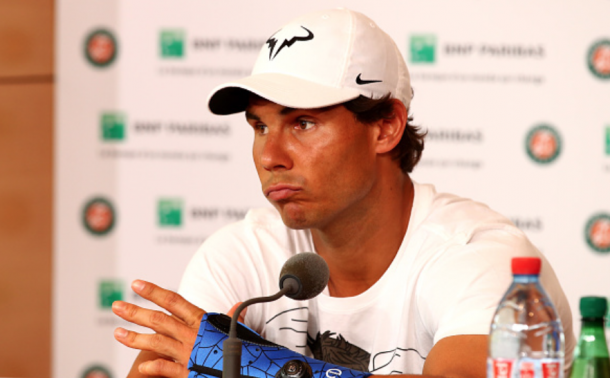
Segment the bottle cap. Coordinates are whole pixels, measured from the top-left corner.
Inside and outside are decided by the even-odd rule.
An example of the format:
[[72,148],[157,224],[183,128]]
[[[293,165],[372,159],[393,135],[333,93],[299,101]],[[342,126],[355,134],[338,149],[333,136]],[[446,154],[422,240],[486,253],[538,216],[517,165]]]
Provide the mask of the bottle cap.
[[515,275],[536,275],[540,274],[541,262],[540,258],[534,257],[516,257],[518,258],[513,258],[511,263],[512,269],[512,273]]
[[604,318],[606,314],[607,308],[607,298],[602,297],[587,296],[589,297],[582,297],[580,300],[580,313],[583,318]]

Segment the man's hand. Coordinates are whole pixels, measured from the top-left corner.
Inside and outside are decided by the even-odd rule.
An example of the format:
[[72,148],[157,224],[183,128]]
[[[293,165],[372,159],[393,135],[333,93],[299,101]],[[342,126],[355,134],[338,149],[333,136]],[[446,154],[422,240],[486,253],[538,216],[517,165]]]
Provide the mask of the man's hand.
[[114,335],[117,340],[128,347],[150,352],[145,354],[154,359],[139,363],[138,370],[141,375],[182,378],[187,377],[189,373],[187,365],[197,334],[200,323],[205,311],[188,302],[178,294],[164,289],[145,281],[137,280],[132,283],[132,289],[139,295],[165,309],[173,315],[168,315],[163,312],[146,309],[123,301],[114,302],[112,308],[115,314],[128,321],[154,330],[155,334],[142,334],[120,328],[115,329]]

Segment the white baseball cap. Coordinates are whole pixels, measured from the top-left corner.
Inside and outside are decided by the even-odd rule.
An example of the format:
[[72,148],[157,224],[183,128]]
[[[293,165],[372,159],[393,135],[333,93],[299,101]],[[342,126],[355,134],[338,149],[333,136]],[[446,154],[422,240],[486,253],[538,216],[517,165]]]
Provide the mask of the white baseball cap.
[[388,95],[401,101],[408,109],[412,96],[409,74],[404,60],[394,41],[371,20],[363,14],[343,8],[309,13],[298,18],[283,27],[268,39],[260,52],[252,72],[251,76],[224,84],[214,89],[208,99],[208,107],[213,113],[224,115],[244,111],[248,105],[250,92],[285,107],[307,109],[325,107],[353,100],[361,95],[375,99]]

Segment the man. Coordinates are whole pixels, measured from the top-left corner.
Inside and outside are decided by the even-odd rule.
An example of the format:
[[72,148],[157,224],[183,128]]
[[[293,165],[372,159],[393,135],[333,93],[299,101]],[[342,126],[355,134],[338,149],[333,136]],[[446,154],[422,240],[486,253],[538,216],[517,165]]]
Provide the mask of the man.
[[[324,258],[331,272],[327,290],[311,301],[295,301],[285,298],[273,303],[252,306],[243,321],[268,339],[315,358],[375,374],[419,374],[450,377],[484,377],[489,327],[495,308],[511,282],[510,259],[516,256],[541,256],[524,235],[507,220],[484,205],[448,194],[438,194],[431,185],[414,184],[408,176],[423,151],[423,133],[409,123],[408,112],[412,94],[407,67],[393,40],[364,15],[343,8],[301,16],[275,33],[263,48],[250,77],[218,87],[209,99],[210,110],[219,115],[243,111],[254,132],[253,157],[264,193],[276,210],[251,210],[244,221],[226,227],[205,242],[187,268],[179,291],[185,298],[139,280],[132,285],[137,293],[172,312],[172,317],[118,301],[113,310],[124,319],[154,329],[155,335],[143,335],[118,328],[114,337],[127,346],[142,350],[129,377],[148,376],[186,377],[186,364],[204,311],[228,312],[235,303],[276,292],[279,272],[284,261],[296,253],[314,251]],[[566,366],[570,365],[574,343],[569,305],[550,266],[543,257],[542,282],[560,313],[566,334]]]

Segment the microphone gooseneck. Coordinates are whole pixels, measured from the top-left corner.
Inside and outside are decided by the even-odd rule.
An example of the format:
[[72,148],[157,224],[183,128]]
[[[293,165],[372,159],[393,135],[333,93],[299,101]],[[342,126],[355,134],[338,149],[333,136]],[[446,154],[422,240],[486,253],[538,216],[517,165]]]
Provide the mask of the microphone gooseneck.
[[231,322],[229,333],[229,337],[236,337],[237,331],[237,321],[242,311],[247,307],[252,304],[257,303],[262,303],[271,302],[276,300],[280,298],[287,293],[293,288],[289,287],[285,287],[275,294],[271,296],[254,298],[248,300],[241,303],[237,308],[234,313],[232,317]]
[[248,306],[255,303],[263,303],[277,300],[291,290],[291,287],[285,287],[275,294],[271,296],[265,297],[253,298],[242,303],[238,306],[232,317],[228,337],[223,343],[223,378],[236,378],[241,377],[241,364],[242,344],[241,340],[237,338],[237,320],[242,311]]
[[288,259],[281,270],[279,283],[280,291],[272,296],[255,298],[250,299],[240,304],[237,308],[232,317],[228,338],[223,343],[223,378],[239,378],[241,375],[241,362],[242,342],[237,337],[237,320],[244,309],[248,306],[255,303],[264,303],[274,301],[285,295],[290,298],[297,300],[305,300],[313,298],[322,292],[328,283],[329,275],[329,270],[327,265],[323,259],[317,254],[309,252],[303,252],[295,255]]

